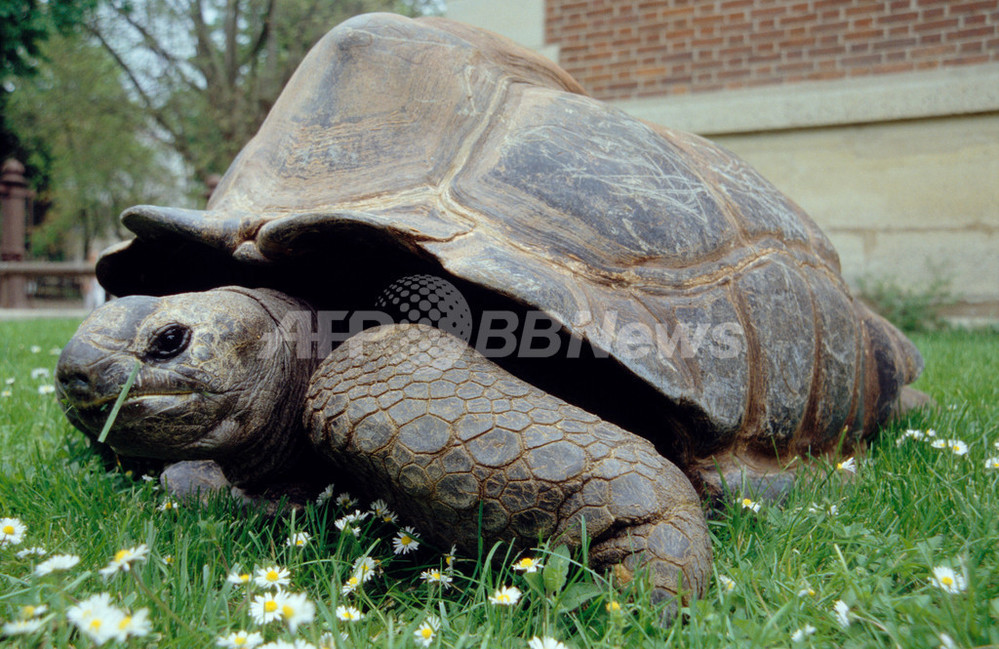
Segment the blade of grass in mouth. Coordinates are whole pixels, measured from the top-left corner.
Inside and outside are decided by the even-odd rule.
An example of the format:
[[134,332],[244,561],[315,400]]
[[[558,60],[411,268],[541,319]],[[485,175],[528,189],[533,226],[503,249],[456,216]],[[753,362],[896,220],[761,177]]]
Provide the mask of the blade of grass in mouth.
[[98,438],[98,442],[104,443],[123,403],[128,394],[141,367],[141,362],[136,360],[134,366],[125,383],[115,403]]

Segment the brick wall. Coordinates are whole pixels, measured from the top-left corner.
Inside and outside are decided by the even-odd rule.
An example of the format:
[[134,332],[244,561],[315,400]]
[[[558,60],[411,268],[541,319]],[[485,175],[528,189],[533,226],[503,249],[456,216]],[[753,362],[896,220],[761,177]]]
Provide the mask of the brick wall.
[[901,72],[999,61],[999,0],[546,0],[546,41],[559,46],[559,61],[593,96],[603,99],[621,99]]

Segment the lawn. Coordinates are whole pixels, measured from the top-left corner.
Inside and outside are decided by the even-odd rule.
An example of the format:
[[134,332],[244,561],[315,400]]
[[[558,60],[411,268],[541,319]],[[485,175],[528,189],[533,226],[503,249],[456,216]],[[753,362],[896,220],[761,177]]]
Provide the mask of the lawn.
[[[285,517],[267,518],[220,498],[207,506],[171,502],[154,482],[104,464],[66,422],[48,389],[59,349],[75,331],[75,321],[0,322],[0,519],[0,554],[0,622],[6,623],[2,647],[87,647],[104,638],[116,646],[182,648],[252,645],[258,637],[276,647],[527,647],[532,638],[553,638],[570,647],[999,647],[999,470],[987,467],[988,459],[999,457],[999,334],[946,331],[914,336],[928,366],[917,387],[933,395],[940,407],[886,427],[865,457],[856,458],[856,474],[818,463],[781,506],[763,501],[757,512],[735,503],[711,517],[716,576],[708,596],[683,610],[681,621],[664,629],[640,582],[618,591],[561,548],[545,547],[517,556],[505,546],[483,547],[480,557],[448,557],[449,548],[413,547],[420,535],[372,514],[351,522],[345,515],[373,507],[359,493],[357,506],[341,503],[335,488],[329,501]],[[526,557],[544,565],[537,573],[514,570],[514,563]],[[265,572],[275,566],[271,579],[289,579],[280,591],[271,590]],[[522,594],[502,604],[499,589],[510,586]],[[241,645],[235,634],[243,629],[250,640]]]

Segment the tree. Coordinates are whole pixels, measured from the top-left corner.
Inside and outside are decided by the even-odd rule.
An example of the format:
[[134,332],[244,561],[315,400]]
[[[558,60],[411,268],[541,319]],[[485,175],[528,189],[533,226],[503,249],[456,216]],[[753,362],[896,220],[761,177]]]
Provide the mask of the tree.
[[108,0],[89,28],[126,75],[144,110],[157,126],[161,138],[182,156],[200,178],[224,171],[241,148],[257,130],[288,79],[314,43],[334,25],[350,16],[369,11],[394,11],[411,15],[439,7],[436,0]]
[[100,46],[79,35],[54,35],[41,48],[42,57],[35,74],[19,81],[8,99],[7,118],[12,129],[31,152],[27,161],[49,172],[49,188],[41,193],[39,199],[52,204],[43,225],[32,233],[32,245],[35,256],[59,257],[67,233],[76,231],[84,258],[91,252],[95,240],[110,233],[121,236],[118,214],[125,208],[136,203],[162,200],[177,204],[177,184],[156,145],[149,137],[144,115],[136,108],[122,84],[120,70]]

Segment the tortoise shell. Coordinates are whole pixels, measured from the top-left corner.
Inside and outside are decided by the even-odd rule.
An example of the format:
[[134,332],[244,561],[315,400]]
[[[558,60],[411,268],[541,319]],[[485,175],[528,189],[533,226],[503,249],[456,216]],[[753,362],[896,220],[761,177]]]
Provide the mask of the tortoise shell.
[[[830,451],[848,428],[847,446],[875,431],[903,386],[917,378],[923,363],[914,346],[896,329],[852,297],[841,275],[837,253],[815,223],[795,204],[738,158],[700,137],[646,123],[583,94],[577,83],[557,66],[499,36],[449,21],[371,14],[341,23],[315,46],[286,87],[261,128],[232,164],[204,211],[146,206],[133,207],[121,217],[138,238],[106,253],[97,267],[100,280],[113,294],[169,293],[230,283],[269,284],[319,303],[339,290],[375,285],[407,258],[422,260],[442,274],[550,315],[571,335],[601,350],[647,389],[638,399],[657,399],[683,411],[687,440],[673,458],[685,466],[730,452],[749,459]],[[710,352],[693,350],[675,336],[682,329],[692,339],[702,330]]]

